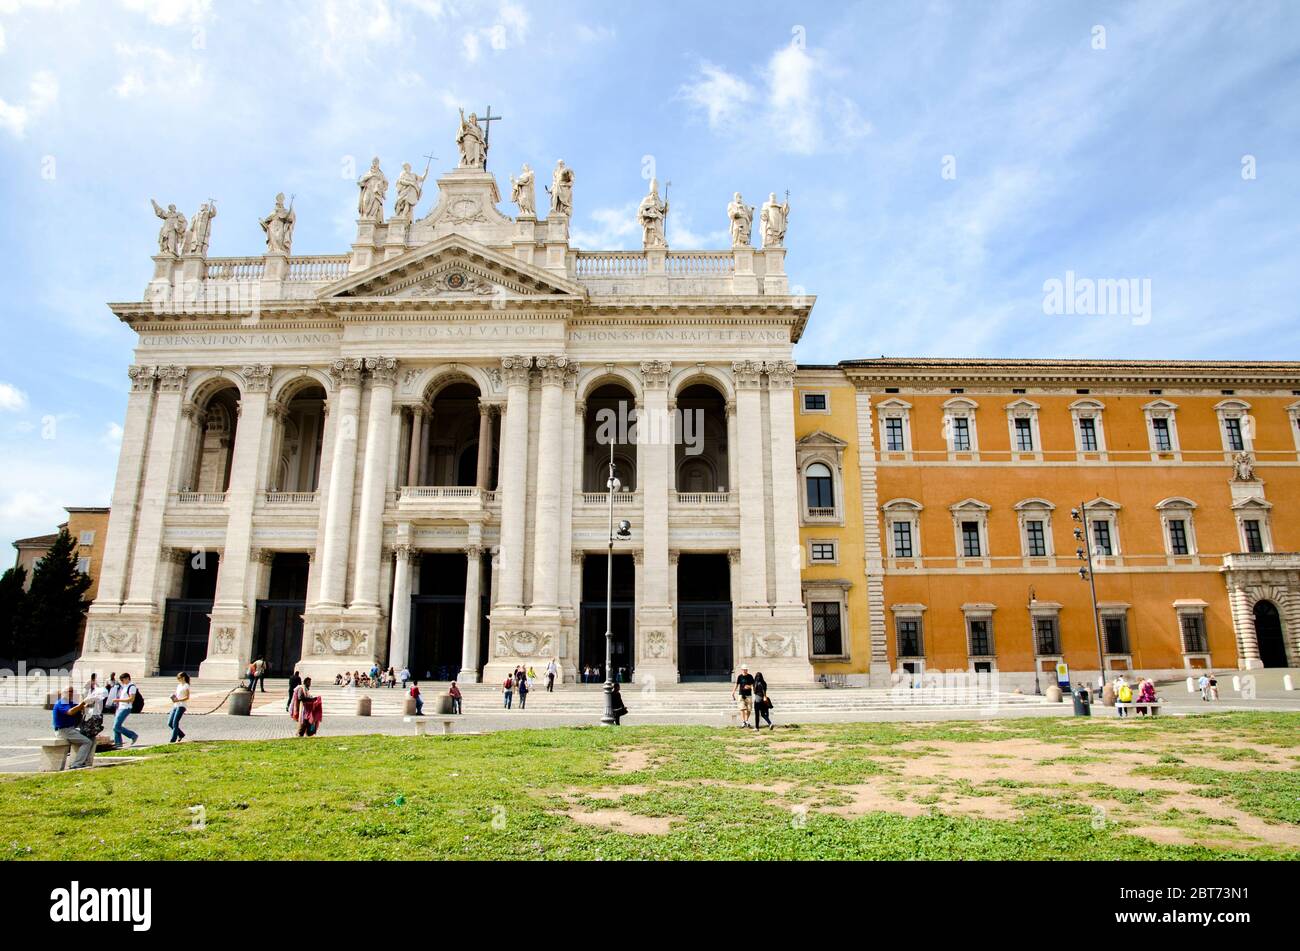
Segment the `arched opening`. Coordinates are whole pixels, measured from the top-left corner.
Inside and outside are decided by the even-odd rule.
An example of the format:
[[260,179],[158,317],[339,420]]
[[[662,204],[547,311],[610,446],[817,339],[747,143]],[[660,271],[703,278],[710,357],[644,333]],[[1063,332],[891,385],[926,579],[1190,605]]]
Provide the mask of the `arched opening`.
[[[439,390],[432,403],[430,412],[417,424],[413,418],[408,437],[415,462],[408,472],[406,483],[416,485],[473,487],[480,483],[480,434],[481,430],[480,391],[473,382],[453,382]],[[499,420],[490,417],[489,422],[493,427],[492,450],[483,479],[485,489],[496,485],[497,454],[496,431]]]
[[1253,610],[1256,638],[1260,660],[1264,667],[1286,667],[1290,666],[1284,641],[1280,614],[1275,604],[1268,600],[1259,600],[1254,606]]
[[805,480],[808,508],[811,513],[819,509],[828,509],[833,511],[835,505],[833,479],[830,468],[826,464],[818,462],[808,466],[805,471]]
[[193,412],[189,414],[192,421],[187,462],[182,469],[179,489],[184,492],[223,493],[228,490],[235,443],[239,422],[239,391],[233,383],[223,381],[224,384],[196,399]]
[[584,447],[583,492],[605,492],[608,475],[610,444],[613,443],[615,471],[623,492],[634,492],[637,484],[635,434],[631,428],[635,418],[635,397],[627,387],[619,383],[608,383],[595,388],[587,397],[584,421]]
[[709,383],[695,383],[678,392],[675,456],[676,491],[689,493],[734,491],[734,487],[728,485],[728,457],[726,401],[722,394]]
[[322,386],[312,383],[299,388],[279,404],[278,414],[277,450],[270,475],[269,491],[276,492],[311,493],[317,490],[319,483],[325,419],[326,394]]

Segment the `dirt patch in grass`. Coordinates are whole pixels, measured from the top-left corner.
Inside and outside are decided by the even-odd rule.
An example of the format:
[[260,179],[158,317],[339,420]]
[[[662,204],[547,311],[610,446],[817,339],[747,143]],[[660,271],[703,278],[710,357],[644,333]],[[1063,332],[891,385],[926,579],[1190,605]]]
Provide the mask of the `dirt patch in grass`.
[[665,835],[669,833],[672,820],[666,817],[654,817],[634,814],[623,810],[603,809],[595,811],[570,810],[563,813],[578,823],[589,826],[608,829],[634,835]]
[[654,766],[652,750],[643,748],[620,749],[614,753],[612,761],[608,768],[609,772],[620,774],[632,773],[650,769]]

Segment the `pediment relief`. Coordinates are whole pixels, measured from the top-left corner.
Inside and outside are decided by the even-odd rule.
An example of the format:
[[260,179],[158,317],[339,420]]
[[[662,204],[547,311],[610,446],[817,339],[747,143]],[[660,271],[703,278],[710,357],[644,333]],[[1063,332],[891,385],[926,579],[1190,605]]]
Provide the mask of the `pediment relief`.
[[463,261],[454,260],[376,289],[372,296],[400,299],[423,298],[480,299],[485,300],[531,296],[537,292],[489,275],[485,270]]

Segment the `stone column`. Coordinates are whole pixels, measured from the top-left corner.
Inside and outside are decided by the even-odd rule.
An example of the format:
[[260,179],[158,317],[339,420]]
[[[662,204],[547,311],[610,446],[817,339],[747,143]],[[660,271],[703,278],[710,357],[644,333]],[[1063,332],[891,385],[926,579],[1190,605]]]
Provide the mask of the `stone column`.
[[761,365],[752,361],[741,361],[732,364],[735,378],[737,414],[738,493],[740,520],[741,563],[739,592],[733,591],[733,599],[741,610],[768,606],[768,596],[766,589],[767,565],[766,527],[765,523],[766,493],[763,482],[761,380]]
[[405,544],[399,544],[394,547],[396,569],[390,618],[391,630],[388,664],[399,671],[409,663],[412,573],[418,557],[414,558],[411,547]]
[[[247,599],[250,566],[256,570],[251,551],[254,504],[261,485],[261,465],[275,420],[268,408],[271,367],[266,365],[243,367],[244,386],[239,405],[239,417],[226,497],[227,521],[223,554],[219,565],[211,620],[209,652],[199,670],[200,677],[234,678],[240,674],[240,665],[252,649],[253,619]],[[233,632],[235,649],[233,654],[217,654],[215,647],[219,630],[228,638]]]
[[354,357],[335,360],[330,370],[338,395],[338,406],[334,429],[324,532],[319,545],[321,568],[319,602],[322,607],[341,609],[345,597],[357,454],[362,361]]
[[770,495],[772,508],[775,591],[769,593],[769,600],[779,607],[796,608],[802,617],[806,612],[802,603],[801,579],[802,551],[799,535],[798,487],[794,433],[793,384],[796,366],[790,361],[776,361],[767,365],[769,395],[768,414],[771,478]]
[[727,461],[728,477],[727,488],[732,499],[738,498],[738,460],[737,437],[736,404],[735,399],[726,400],[725,406],[727,429]]
[[534,609],[552,612],[558,609],[558,566],[563,454],[562,435],[563,430],[562,403],[564,379],[570,368],[569,360],[562,356],[537,357],[542,387],[539,425],[534,544],[532,601]]
[[386,463],[391,432],[390,420],[397,361],[391,357],[365,357],[365,368],[370,373],[371,389],[360,503],[358,535],[355,561],[356,573],[352,608],[369,613],[379,611],[379,579],[386,483]]
[[131,543],[139,510],[142,503],[141,490],[144,482],[150,436],[150,422],[154,401],[155,370],[133,365],[128,371],[131,383],[107,530],[103,559],[100,567],[98,592],[91,614],[110,609],[114,614],[124,598]]
[[676,682],[677,670],[669,654],[659,649],[658,643],[668,638],[673,628],[673,610],[670,591],[668,534],[669,502],[676,490],[673,475],[675,429],[668,398],[668,381],[673,367],[668,361],[650,360],[641,362],[640,369],[643,387],[642,414],[637,421],[637,485],[642,499],[641,526],[642,541],[641,564],[637,570],[636,597],[638,602],[636,638],[638,655],[635,674],[636,682]]
[[1229,599],[1230,611],[1234,621],[1237,646],[1237,663],[1239,669],[1251,670],[1263,667],[1259,655],[1252,601],[1247,591],[1239,583],[1229,588]]
[[424,419],[419,444],[417,470],[417,485],[429,485],[430,479],[429,464],[430,446],[433,424],[433,409],[427,405],[424,409]]
[[422,404],[412,408],[412,423],[407,474],[407,485],[414,486],[420,485],[422,452],[427,445],[425,441],[424,425],[426,412],[425,408]]
[[529,411],[529,376],[532,360],[528,356],[502,357],[502,366],[507,388],[507,402],[503,424],[500,481],[502,496],[501,508],[499,605],[506,611],[523,611],[523,578],[526,520]]
[[484,492],[493,489],[490,483],[491,463],[493,448],[493,416],[495,409],[493,405],[480,400],[479,407],[480,415],[476,483],[477,487]]
[[165,509],[169,499],[177,453],[177,443],[181,420],[181,408],[188,371],[187,367],[165,366],[157,369],[159,391],[155,403],[133,552],[130,565],[129,589],[124,609],[159,615],[150,626],[152,631],[162,621],[156,601],[157,581],[160,567]]
[[468,683],[478,682],[478,673],[477,666],[480,648],[481,626],[482,547],[470,544],[465,550],[467,561],[464,610],[462,663],[457,681]]

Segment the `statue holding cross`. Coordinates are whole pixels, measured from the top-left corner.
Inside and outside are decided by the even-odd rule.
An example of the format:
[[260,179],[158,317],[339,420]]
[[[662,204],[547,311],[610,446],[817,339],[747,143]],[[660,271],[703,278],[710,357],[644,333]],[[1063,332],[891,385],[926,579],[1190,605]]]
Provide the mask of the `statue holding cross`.
[[476,114],[471,112],[467,118],[462,108],[459,130],[456,139],[460,154],[459,168],[485,169],[488,146],[485,130],[480,125]]

